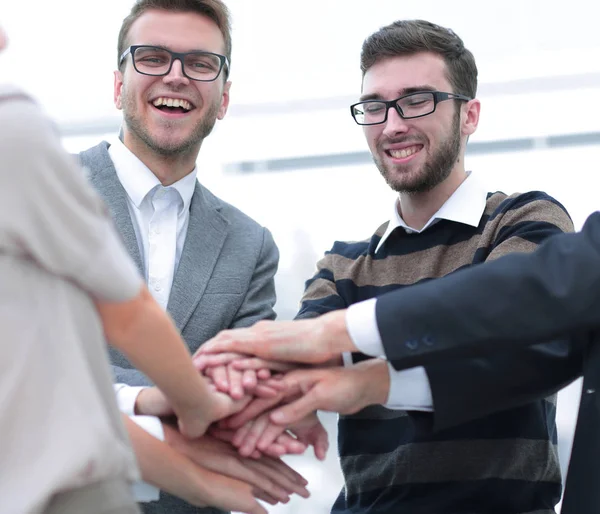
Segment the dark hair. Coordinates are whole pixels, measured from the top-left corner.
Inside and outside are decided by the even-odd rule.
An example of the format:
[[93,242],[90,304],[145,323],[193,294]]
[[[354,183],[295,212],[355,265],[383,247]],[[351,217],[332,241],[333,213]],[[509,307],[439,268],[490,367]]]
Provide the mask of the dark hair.
[[477,68],[473,54],[466,48],[460,37],[451,30],[423,20],[399,20],[376,31],[364,41],[361,54],[361,68],[363,77],[369,68],[384,58],[414,54],[420,52],[429,52],[440,55],[444,59],[447,70],[447,77],[455,93],[475,98],[477,89]]
[[[231,64],[231,57],[232,46],[231,35],[231,24],[229,11],[226,5],[220,0],[137,0],[129,14],[123,21],[118,38],[118,51],[117,60],[118,66],[120,57],[127,47],[127,38],[132,25],[141,15],[148,10],[153,9],[176,12],[194,12],[209,18],[215,23],[220,30],[223,36],[225,45],[225,55]],[[225,80],[229,73],[229,69],[225,69],[224,74]]]

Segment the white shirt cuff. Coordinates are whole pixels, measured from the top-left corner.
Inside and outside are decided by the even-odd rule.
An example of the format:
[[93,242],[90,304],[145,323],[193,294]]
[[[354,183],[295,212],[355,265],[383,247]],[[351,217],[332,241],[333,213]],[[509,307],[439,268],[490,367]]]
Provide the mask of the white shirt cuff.
[[[130,419],[147,432],[156,438],[162,441],[164,440],[164,431],[161,422],[157,417],[149,416],[130,416]],[[160,489],[152,485],[142,481],[138,481],[132,485],[132,489],[136,502],[147,502],[158,501],[160,496]]]
[[113,385],[119,410],[123,413],[129,416],[135,416],[135,405],[138,394],[146,387],[134,386],[129,386],[123,383],[119,383]]
[[359,351],[369,356],[385,358],[385,352],[377,324],[375,307],[376,305],[376,298],[375,298],[351,305],[347,310],[346,315],[346,325],[351,339]]
[[384,407],[395,410],[410,410],[430,412],[434,411],[430,384],[425,369],[421,366],[398,371],[393,368],[388,361],[388,369],[390,376],[390,389],[387,401]]

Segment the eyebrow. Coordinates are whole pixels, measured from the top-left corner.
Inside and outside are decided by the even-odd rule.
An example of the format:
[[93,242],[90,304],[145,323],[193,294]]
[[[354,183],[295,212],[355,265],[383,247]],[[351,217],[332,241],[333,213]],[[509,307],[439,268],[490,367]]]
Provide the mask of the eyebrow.
[[219,53],[208,50],[202,49],[197,49],[187,50],[183,52],[177,52],[174,50],[165,45],[157,44],[141,44],[137,46],[146,46],[158,49],[161,49],[177,53],[194,53],[198,52],[203,53]]
[[[428,91],[437,91],[437,88],[430,85],[418,85],[412,87],[404,88],[398,91],[398,95],[396,98],[413,93],[417,92]],[[383,100],[383,98],[380,94],[376,93],[369,94],[363,95],[359,98],[359,101],[379,100]]]

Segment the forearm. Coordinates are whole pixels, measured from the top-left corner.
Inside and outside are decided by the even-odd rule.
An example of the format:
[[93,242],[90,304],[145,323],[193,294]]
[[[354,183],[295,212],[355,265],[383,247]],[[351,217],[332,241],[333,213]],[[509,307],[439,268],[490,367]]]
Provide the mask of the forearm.
[[144,481],[179,497],[196,506],[205,506],[200,497],[199,478],[196,471],[196,466],[188,459],[151,435],[137,425],[124,414],[122,417],[127,429],[141,472]]
[[420,285],[386,294],[378,298],[376,307],[378,323],[387,356],[397,369],[432,363],[453,356],[482,354],[497,344],[504,348],[511,344],[531,344],[592,328],[600,324],[600,269],[598,262],[600,255],[600,215],[594,214],[587,222],[582,233],[561,235],[552,238],[531,255],[515,254]]
[[130,302],[116,303],[97,303],[108,341],[125,354],[132,364],[151,378],[170,400],[174,408],[185,408],[191,405],[197,406],[206,403],[207,412],[210,412],[210,398],[208,385],[193,367],[189,353],[171,320],[150,295],[145,286],[138,297]]
[[458,359],[448,359],[443,362],[426,367],[435,404],[434,427],[439,430],[465,423],[492,413],[521,406],[550,396],[577,378],[582,372],[586,342],[584,338],[571,341],[559,341],[496,352],[485,357]]

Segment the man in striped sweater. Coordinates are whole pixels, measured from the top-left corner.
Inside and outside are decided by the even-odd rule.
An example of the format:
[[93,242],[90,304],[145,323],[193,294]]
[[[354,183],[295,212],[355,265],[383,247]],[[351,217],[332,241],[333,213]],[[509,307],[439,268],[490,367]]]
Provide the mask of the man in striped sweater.
[[[508,195],[483,190],[475,175],[465,171],[464,158],[467,139],[478,127],[480,104],[476,97],[477,69],[473,56],[454,32],[424,21],[399,21],[379,30],[364,41],[361,58],[363,77],[361,102],[350,107],[354,118],[362,127],[377,167],[391,188],[399,193],[389,221],[380,226],[369,240],[357,243],[337,242],[318,264],[318,273],[308,282],[298,318],[314,317],[396,289],[439,277],[462,268],[496,258],[511,252],[531,252],[545,238],[574,229],[564,206],[542,192]],[[445,430],[431,431],[457,402],[468,401],[470,383],[504,378],[524,359],[543,358],[546,350],[543,345],[489,359],[467,359],[397,372],[389,366],[390,386],[386,405],[371,406],[353,415],[339,416],[339,448],[345,485],[332,510],[336,513],[535,514],[553,513],[561,492],[561,479],[556,447],[555,396],[494,414],[494,398],[472,410],[481,416]],[[377,334],[363,334],[363,353],[346,357],[347,364],[378,355]],[[354,329],[359,331],[366,326],[359,321]],[[433,410],[438,401],[444,410]]]
[[[464,157],[468,137],[476,131],[481,103],[476,99],[477,69],[473,56],[454,31],[423,21],[399,21],[379,30],[364,41],[361,58],[363,77],[361,100],[350,108],[354,119],[363,129],[375,162],[389,186],[400,194],[390,209],[392,217],[363,242],[337,242],[318,264],[317,274],[308,282],[297,319],[316,317],[392,291],[446,275],[463,268],[515,252],[532,252],[543,239],[574,229],[565,207],[542,191],[510,195],[487,192],[465,168]],[[561,497],[561,477],[556,446],[556,397],[520,402],[521,407],[498,411],[501,392],[494,384],[502,380],[510,390],[511,375],[535,362],[541,368],[550,366],[567,342],[556,341],[482,358],[461,359],[398,371],[382,360],[375,360],[364,382],[365,398],[374,390],[378,405],[371,405],[356,413],[339,416],[339,449],[345,485],[333,507],[332,513],[426,514],[550,514]],[[369,304],[348,322],[348,329],[360,353],[344,356],[344,366],[385,355]],[[236,346],[236,333],[228,333],[225,349],[250,352],[249,338],[240,336]],[[270,328],[264,323],[245,331],[260,339]],[[272,341],[283,339],[282,329],[275,327]],[[480,394],[468,394],[475,383]]]

